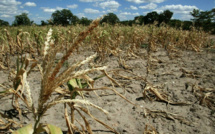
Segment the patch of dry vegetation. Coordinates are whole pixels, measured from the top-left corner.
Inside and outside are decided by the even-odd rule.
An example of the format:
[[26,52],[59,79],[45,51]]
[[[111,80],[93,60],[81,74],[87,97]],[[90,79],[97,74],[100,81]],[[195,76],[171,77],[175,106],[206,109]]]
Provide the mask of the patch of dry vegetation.
[[[115,129],[95,117],[89,111],[88,106],[94,107],[102,112],[107,113],[107,111],[85,99],[84,92],[94,92],[98,90],[111,90],[129,103],[133,104],[114,88],[119,87],[124,88],[124,84],[117,79],[141,80],[145,82],[146,86],[144,87],[143,96],[151,100],[162,101],[168,104],[177,105],[188,105],[184,102],[175,102],[168,99],[167,95],[162,92],[156,87],[149,83],[148,74],[152,73],[157,63],[162,63],[162,61],[152,57],[153,52],[164,49],[171,60],[180,56],[182,50],[188,50],[198,52],[202,51],[204,47],[213,48],[215,44],[210,44],[211,41],[207,38],[208,34],[202,31],[198,31],[194,28],[190,31],[179,30],[163,25],[157,28],[156,24],[143,26],[124,26],[116,25],[112,26],[108,25],[99,25],[99,19],[94,21],[89,27],[84,27],[80,25],[69,27],[63,27],[57,26],[52,29],[48,27],[25,27],[2,29],[0,36],[0,69],[11,72],[11,77],[9,81],[13,82],[13,86],[1,85],[4,90],[0,92],[1,98],[11,95],[13,96],[12,104],[15,110],[18,111],[20,122],[16,122],[12,120],[3,113],[0,113],[0,129],[12,132],[16,129],[23,126],[22,118],[25,113],[32,113],[35,121],[33,128],[34,134],[41,129],[49,128],[49,125],[40,124],[40,120],[45,114],[48,109],[57,104],[64,103],[65,117],[69,134],[77,132],[87,133],[93,133],[86,116],[87,115],[114,133],[118,133]],[[27,80],[28,75],[37,68],[41,74],[41,88],[38,100],[38,107],[34,104],[31,92],[31,88]],[[203,88],[193,85],[193,92],[199,99],[201,105],[205,105],[214,110],[214,89],[209,89]],[[128,59],[134,59],[141,58],[147,61],[147,68],[145,76],[136,75],[130,71],[133,68],[126,63]],[[161,116],[189,124],[190,122],[175,114],[162,111],[158,111],[145,109],[145,116]],[[69,57],[73,57],[75,59],[74,55],[87,49],[95,53],[84,60],[74,63],[63,70],[62,69]],[[106,70],[107,67],[102,65],[105,63],[106,57],[114,56],[118,59],[119,65],[123,68],[120,70],[112,70],[108,72]],[[94,82],[101,77],[105,77],[109,80],[111,87],[106,87],[94,88]],[[153,133],[157,133],[154,127],[147,125],[143,134]],[[77,112],[83,120],[83,124],[74,117],[74,112]],[[197,77],[191,72],[183,70],[184,75],[188,75],[191,77]],[[61,52],[64,55],[56,62],[56,55]],[[96,72],[101,75],[93,78],[89,75]],[[16,64],[12,63],[12,57],[18,56]],[[21,100],[27,108],[21,108],[19,104]],[[146,54],[140,53],[140,49],[146,49]],[[118,73],[121,71],[125,72],[128,76]],[[86,63],[88,68],[81,69]],[[76,99],[76,96],[81,96],[82,99]],[[68,86],[64,86],[67,82]]]

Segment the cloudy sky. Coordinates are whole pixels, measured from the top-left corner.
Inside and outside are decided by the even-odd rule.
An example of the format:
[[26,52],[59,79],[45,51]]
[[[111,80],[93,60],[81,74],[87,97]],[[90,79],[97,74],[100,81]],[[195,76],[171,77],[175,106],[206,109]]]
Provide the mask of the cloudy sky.
[[114,13],[118,16],[120,20],[125,20],[132,19],[136,16],[141,15],[145,15],[149,12],[153,11],[157,11],[159,13],[163,11],[168,9],[174,13],[173,18],[175,19],[188,20],[192,17],[188,14],[194,9],[199,9],[204,11],[206,10],[210,10],[215,7],[215,0],[0,0],[0,19],[7,21],[11,23],[14,21],[14,16],[18,15],[22,13],[28,13],[29,18],[35,22],[35,23],[40,24],[41,20],[45,20],[50,19],[52,13],[57,10],[65,9],[69,9],[72,13],[76,15],[80,18],[85,17],[92,19],[94,19],[110,12]]

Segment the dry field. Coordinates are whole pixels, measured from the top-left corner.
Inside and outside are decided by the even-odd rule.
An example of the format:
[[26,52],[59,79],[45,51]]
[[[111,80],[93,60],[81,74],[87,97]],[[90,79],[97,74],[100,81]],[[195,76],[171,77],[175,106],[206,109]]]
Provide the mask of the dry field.
[[29,129],[25,131],[32,132],[40,132],[41,128],[48,133],[59,133],[60,129],[65,133],[82,133],[109,134],[113,133],[128,134],[185,134],[189,133],[202,134],[212,134],[215,130],[215,53],[214,40],[207,34],[198,30],[186,31],[178,30],[167,26],[157,27],[155,25],[145,26],[134,26],[130,27],[122,26],[98,26],[98,20],[95,20],[88,28],[83,26],[63,27],[32,27],[6,28],[1,31],[0,38],[0,108],[0,133],[9,133],[14,131],[27,125]]

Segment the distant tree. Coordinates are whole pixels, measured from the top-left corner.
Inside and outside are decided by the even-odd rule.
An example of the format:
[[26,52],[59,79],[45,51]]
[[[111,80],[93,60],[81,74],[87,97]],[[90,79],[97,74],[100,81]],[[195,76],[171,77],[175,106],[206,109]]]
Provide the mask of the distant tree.
[[[193,9],[193,11],[189,13],[193,16],[193,19],[190,19],[196,24],[194,25],[200,27],[201,25],[201,21],[203,20],[200,20],[200,10],[198,9]],[[202,18],[202,17],[201,16],[201,18]]]
[[84,26],[91,25],[89,24],[93,21],[88,19],[89,18],[83,17],[82,17],[79,22],[79,24],[86,25]]
[[76,16],[74,14],[71,20],[71,24],[74,25],[78,24],[80,21],[80,19]]
[[9,22],[5,21],[0,19],[0,26],[9,26]]
[[141,16],[136,16],[134,19],[134,23],[136,24],[140,24],[141,26],[144,22],[144,24],[152,24],[156,21],[158,22],[158,26],[159,25],[163,22],[167,24],[171,19],[173,15],[173,14],[174,13],[169,10],[165,10],[165,11],[159,14],[155,11],[147,13],[147,15],[146,16],[140,15]]
[[207,11],[200,11],[199,9],[195,9],[191,12],[190,13],[193,17],[193,19],[191,19],[194,23],[194,25],[198,28],[202,27],[205,31],[211,31],[215,33],[215,20],[214,22],[215,18],[215,8],[211,9],[213,10]]
[[47,19],[48,25],[54,25],[53,20],[52,19],[48,19],[48,21]]
[[25,25],[31,25],[31,22],[29,18],[28,19],[28,14],[27,13],[23,13],[20,15],[15,16],[15,19],[13,23],[14,26]]
[[181,27],[183,22],[180,20],[177,19],[173,19],[169,21],[168,24],[170,26],[176,28],[180,28]]
[[137,24],[138,24],[142,25],[144,22],[144,16],[142,15],[138,16],[137,15],[134,19],[134,23]]
[[31,25],[37,25],[33,22],[35,21],[30,21]]
[[108,13],[101,21],[101,23],[104,23],[105,22],[110,24],[113,25],[120,22],[119,19],[116,14],[112,13]]
[[171,20],[170,20],[168,24],[169,26],[179,29],[180,28],[184,30],[191,30],[192,25],[193,27],[193,22],[191,21],[183,21],[175,19]]
[[169,10],[165,10],[164,12],[159,14],[158,21],[159,19],[159,24],[163,22],[167,24],[171,19],[173,15],[173,14],[174,13]]
[[183,21],[182,25],[182,29],[185,30],[191,30],[191,28],[193,25],[192,21]]
[[200,10],[198,9],[193,9],[193,11],[189,13],[195,18],[191,20],[195,20],[194,21],[198,19],[200,14]]
[[156,12],[154,11],[147,14],[147,15],[143,17],[143,20],[144,24],[153,24],[156,20],[157,22],[159,18],[159,14]]
[[49,25],[48,24],[48,22],[46,22],[43,20],[41,20],[41,26]]
[[214,7],[211,11],[211,13],[213,17],[212,18],[212,22],[215,22],[215,9]]
[[51,19],[53,24],[57,25],[61,25],[66,26],[70,24],[74,24],[78,23],[79,20],[77,16],[73,15],[73,14],[70,10],[66,9],[64,9],[60,11],[58,10],[53,13],[52,14],[52,19]]
[[120,24],[127,26],[132,26],[133,23],[134,25],[134,21],[132,20],[124,20],[126,21],[121,21]]

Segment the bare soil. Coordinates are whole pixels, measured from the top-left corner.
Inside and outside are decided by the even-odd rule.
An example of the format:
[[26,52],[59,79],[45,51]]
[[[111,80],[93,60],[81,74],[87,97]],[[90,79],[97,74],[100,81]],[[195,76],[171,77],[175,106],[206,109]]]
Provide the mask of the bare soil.
[[[114,69],[122,69],[117,73],[123,76],[128,76],[130,79],[117,76],[110,73],[110,74],[117,82],[121,84],[123,88],[116,86],[117,91],[124,95],[127,99],[136,104],[136,106],[133,105],[116,95],[111,91],[96,91],[97,95],[93,92],[85,95],[86,99],[108,111],[108,115],[89,107],[91,114],[114,128],[121,134],[143,134],[146,125],[151,126],[160,134],[211,134],[215,132],[215,105],[214,101],[215,93],[215,53],[210,51],[192,52],[194,51],[181,51],[174,59],[169,58],[168,53],[162,49],[152,53],[151,56],[152,61],[150,66],[150,70],[147,77],[147,53],[145,49],[141,49],[139,53],[140,57],[134,58],[126,58],[125,62],[128,68],[124,68],[118,61],[119,59],[113,56],[108,57],[100,64],[108,66],[107,72]],[[60,127],[63,131],[67,131],[66,123],[64,117],[64,109],[63,104],[59,104],[48,110],[46,115],[41,122],[45,123],[49,123]],[[40,89],[40,74],[38,70],[34,70],[27,79],[30,85],[36,107]],[[154,86],[161,93],[165,93],[168,100],[175,102],[183,102],[189,105],[173,105],[160,100],[152,93],[146,91],[147,95],[145,98],[142,93],[146,90],[147,82],[140,78],[146,78],[148,82]],[[113,133],[89,117],[87,116],[92,129],[95,134],[109,134]],[[0,112],[10,111],[14,108],[11,105],[11,96],[0,98]],[[111,82],[106,78],[104,77],[96,81],[95,87],[99,87],[104,86],[111,87]],[[89,51],[84,51],[81,56],[75,55],[75,59],[70,59],[68,63],[71,64],[72,62],[84,59],[94,53]],[[7,77],[9,76],[7,70],[0,70],[0,83],[8,83]],[[209,98],[213,100],[210,107],[201,101],[206,93],[211,93]],[[26,124],[33,122],[31,114],[29,112],[23,119],[23,123]],[[10,117],[14,120],[18,121],[18,115]],[[80,117],[77,114],[76,119],[82,122]],[[91,74],[96,76],[97,73]],[[4,89],[0,88],[0,92]]]

